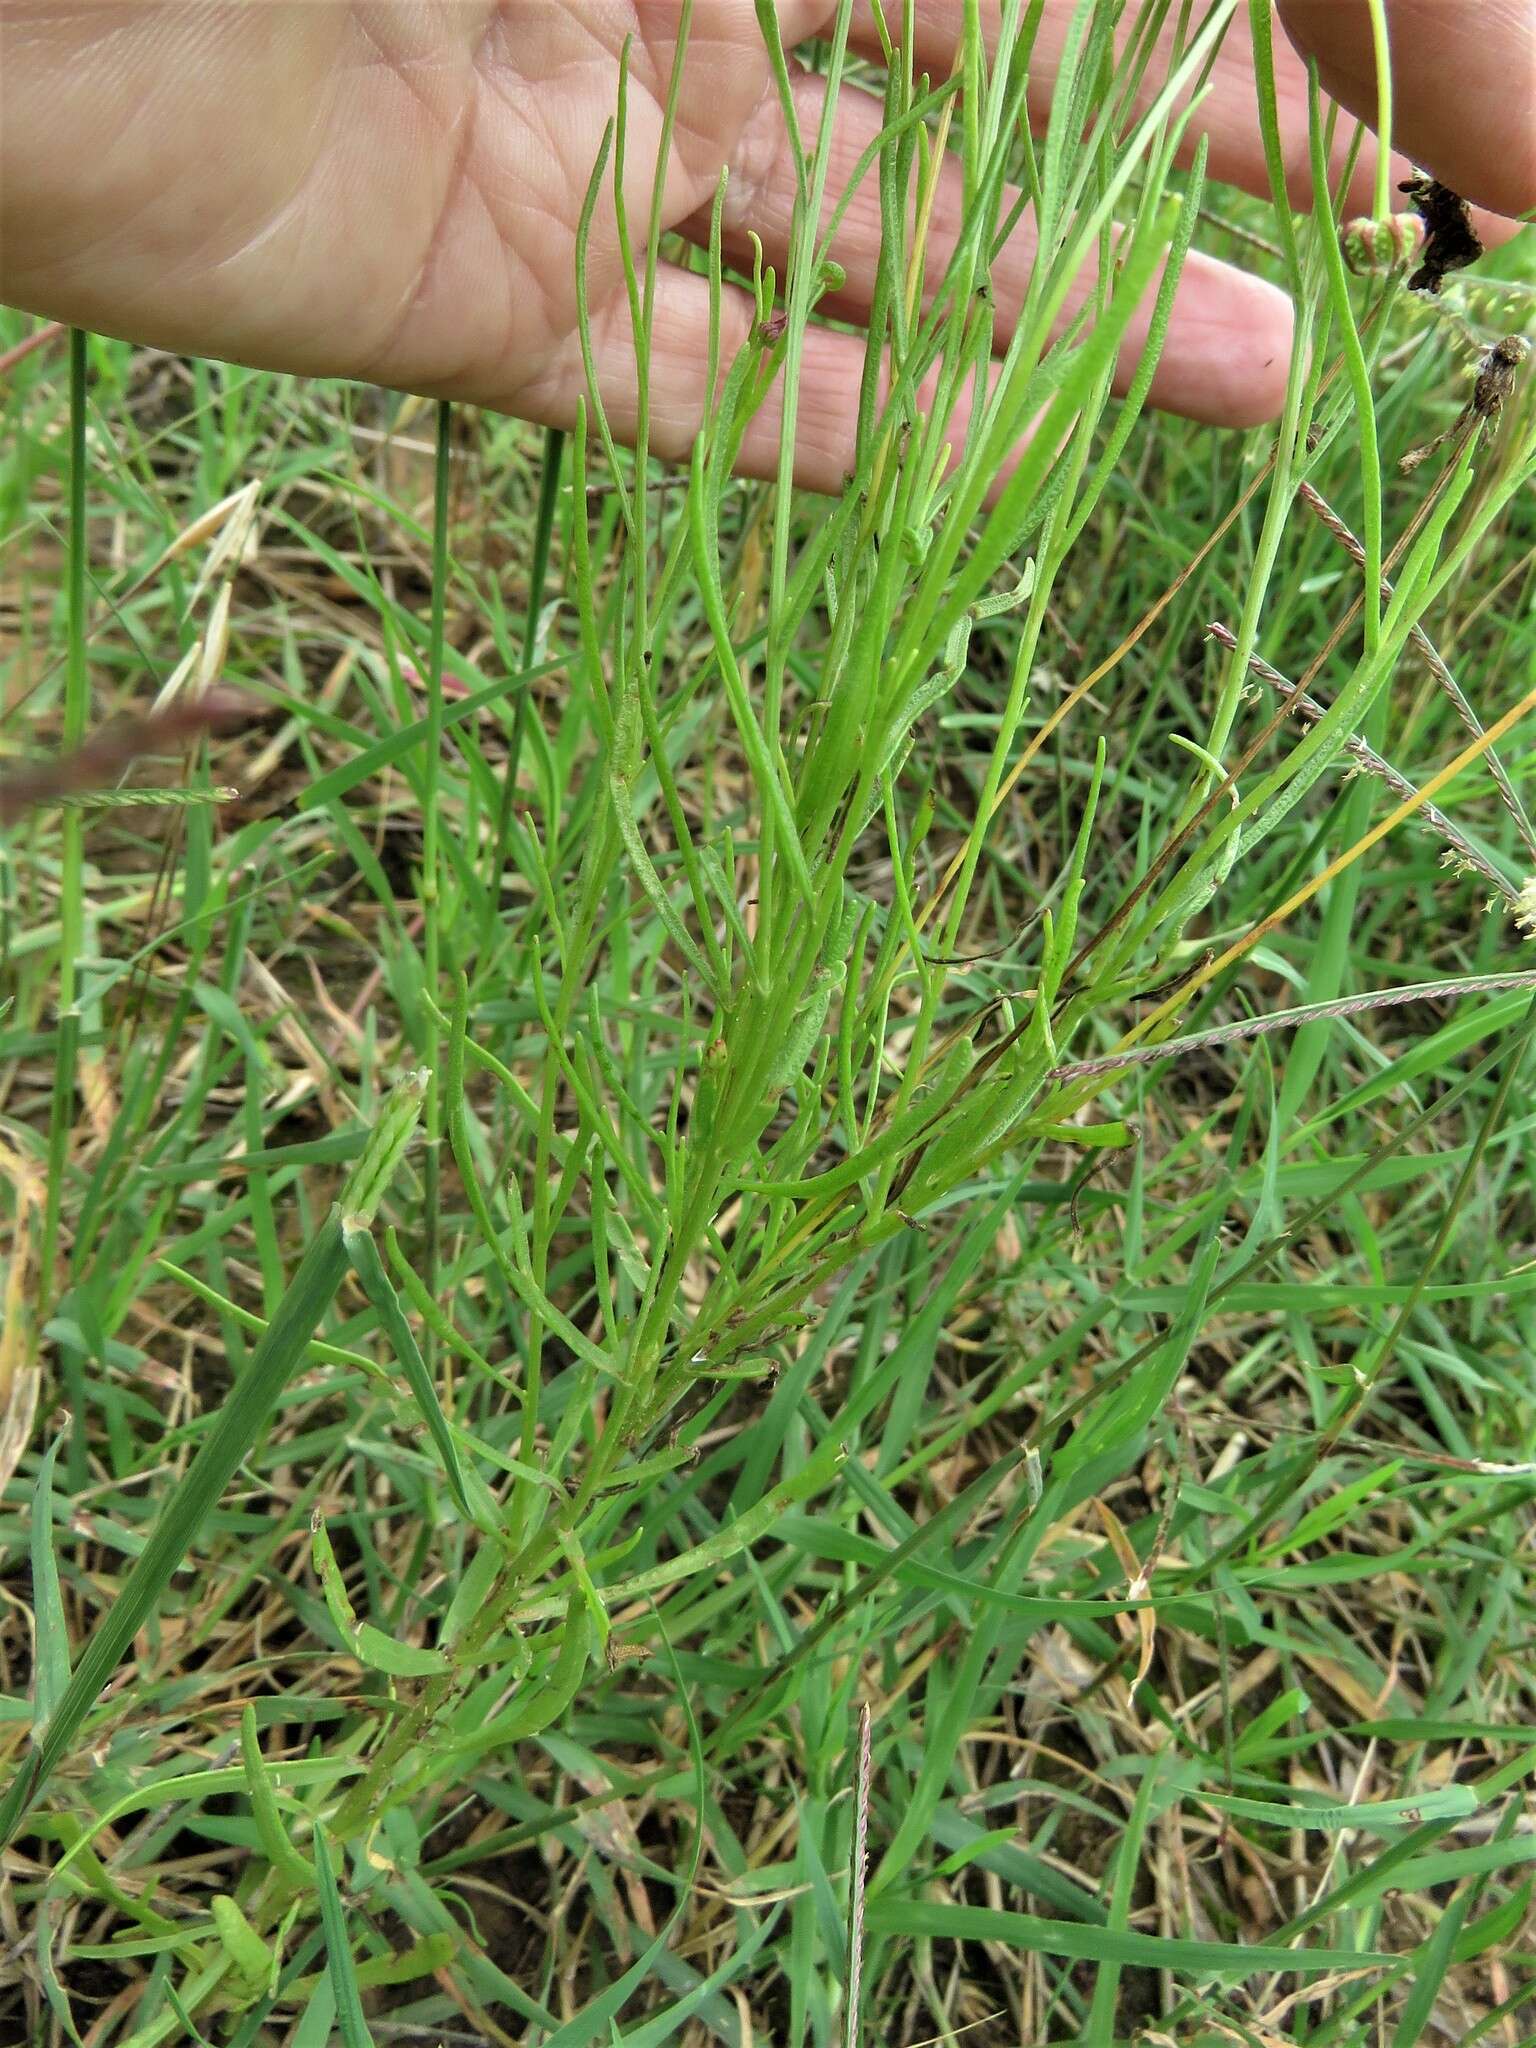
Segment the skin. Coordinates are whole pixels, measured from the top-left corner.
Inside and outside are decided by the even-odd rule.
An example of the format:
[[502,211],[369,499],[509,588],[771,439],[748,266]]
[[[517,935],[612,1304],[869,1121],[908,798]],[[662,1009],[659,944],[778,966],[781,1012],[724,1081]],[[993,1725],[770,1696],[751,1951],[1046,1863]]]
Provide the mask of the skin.
[[[550,425],[570,426],[584,381],[575,328],[574,239],[583,195],[616,94],[621,47],[633,37],[624,205],[642,246],[674,48],[679,0],[0,0],[0,298],[35,312],[163,348],[473,401]],[[1398,142],[1470,198],[1507,215],[1536,206],[1536,0],[1391,0]],[[719,170],[729,168],[726,226],[731,250],[744,255],[752,231],[782,276],[794,191],[782,118],[751,0],[697,0],[664,191],[665,225],[704,240]],[[1279,409],[1290,347],[1291,307],[1276,289],[1208,256],[1188,262],[1152,402],[1213,425],[1255,425]],[[652,450],[685,457],[705,409],[707,285],[672,266],[660,276],[652,382]],[[818,327],[807,345],[798,451],[800,482],[832,490],[848,466],[863,348],[857,337]],[[1376,98],[1366,0],[1281,0],[1280,19],[1345,106],[1369,118]],[[1246,8],[1240,8],[1198,119],[1211,138],[1211,175],[1264,192]],[[588,271],[599,384],[617,433],[634,425],[635,369],[614,217],[605,208],[595,225]],[[838,313],[855,322],[867,307],[878,244],[877,199],[869,189],[852,208],[835,253],[848,274]],[[1305,59],[1282,35],[1275,40],[1287,166],[1295,203],[1308,205]],[[937,78],[951,69],[963,0],[917,0],[918,63]],[[878,124],[878,102],[847,87],[837,109],[831,195]],[[1023,295],[1034,250],[1026,221],[999,262],[994,280],[1000,347]],[[1069,0],[1047,0],[1031,80],[1031,115],[1040,120],[1072,10]],[[827,26],[834,0],[776,0],[786,49]],[[958,171],[939,190],[931,250],[936,280],[960,216]],[[779,434],[771,401],[753,427],[742,458],[748,472],[771,473]],[[821,83],[800,71],[794,89],[803,133],[820,118]],[[725,360],[746,334],[750,303],[738,295],[726,307]],[[854,9],[860,52],[878,56],[869,9]],[[1366,149],[1351,198],[1369,210],[1371,166]],[[1133,329],[1122,368],[1128,378],[1140,338]]]

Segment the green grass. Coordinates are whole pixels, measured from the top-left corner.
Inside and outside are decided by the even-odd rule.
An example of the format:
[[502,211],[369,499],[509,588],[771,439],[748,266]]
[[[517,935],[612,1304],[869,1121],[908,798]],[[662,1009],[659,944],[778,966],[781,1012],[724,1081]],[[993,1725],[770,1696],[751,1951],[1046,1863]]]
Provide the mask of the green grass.
[[[0,1163],[6,1170],[0,1778],[9,1898],[0,2033],[32,2042],[747,2042],[1528,2042],[1536,1705],[1531,1566],[1536,1477],[1530,967],[1514,909],[1529,875],[1535,409],[1527,392],[1411,472],[1398,464],[1461,410],[1467,363],[1530,305],[1512,253],[1426,310],[1391,276],[1349,277],[1327,221],[1290,220],[1172,174],[1177,87],[1202,75],[1224,8],[1139,123],[1119,117],[1146,57],[1084,12],[1044,138],[1020,133],[1021,71],[967,48],[965,101],[894,69],[878,179],[887,231],[877,337],[893,352],[889,396],[867,382],[856,475],[830,504],[779,486],[734,483],[732,455],[775,370],[790,394],[826,270],[816,137],[806,144],[794,255],[682,479],[614,450],[600,415],[569,440],[446,408],[62,340],[18,362],[1,396],[7,752],[75,740],[185,666],[250,690],[262,718],[132,780],[237,802],[35,809],[8,832],[1,869]],[[1280,432],[1220,437],[1108,401],[1114,341],[1166,255],[1258,225],[1298,299],[1298,349]],[[985,279],[1006,177],[1026,183],[1048,248],[987,407],[945,417],[993,342]],[[906,292],[935,126],[967,166],[966,237],[929,312]],[[1112,214],[1129,227],[1093,322],[1051,343],[1062,294]],[[659,216],[629,259],[642,366]],[[589,204],[623,152],[622,105]]]

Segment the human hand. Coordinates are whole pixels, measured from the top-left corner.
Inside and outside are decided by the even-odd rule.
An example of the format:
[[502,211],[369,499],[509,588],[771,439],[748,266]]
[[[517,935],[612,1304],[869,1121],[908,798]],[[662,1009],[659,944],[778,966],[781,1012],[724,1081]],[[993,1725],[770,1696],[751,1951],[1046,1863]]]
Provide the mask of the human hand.
[[[642,244],[674,51],[675,0],[153,0],[0,0],[0,297],[31,310],[160,347],[468,400],[549,424],[570,425],[584,384],[574,293],[576,224],[604,125],[615,109],[621,45],[632,36],[625,202]],[[1399,140],[1461,192],[1508,213],[1536,203],[1536,0],[1391,0]],[[720,168],[728,166],[727,249],[741,256],[753,231],[782,276],[795,191],[790,156],[752,0],[703,0],[696,6],[664,188],[665,226],[703,240]],[[1151,396],[1156,405],[1216,424],[1256,424],[1279,408],[1292,324],[1283,293],[1198,252],[1189,258]],[[650,388],[652,450],[685,456],[706,410],[707,284],[671,265],[660,275]],[[858,337],[822,327],[808,335],[798,431],[799,480],[832,489],[849,466],[863,351]],[[1240,9],[1197,120],[1211,138],[1211,174],[1252,190],[1266,190],[1245,11]],[[598,383],[616,433],[634,429],[637,376],[614,220],[595,221],[588,276]],[[1325,84],[1364,117],[1375,107],[1366,0],[1280,0],[1285,27],[1317,55]],[[853,321],[868,307],[879,237],[878,197],[867,180],[834,245],[847,281],[834,310]],[[1280,37],[1275,56],[1293,201],[1309,204],[1305,63]],[[849,87],[839,103],[828,191],[835,197],[881,119],[878,101]],[[918,0],[918,64],[936,78],[950,74],[963,0]],[[1004,344],[1028,280],[1033,241],[1026,218],[993,269],[998,338]],[[1072,0],[1047,0],[1032,73],[1032,110],[1043,113]],[[936,280],[959,225],[957,165],[941,181],[929,250]],[[786,48],[825,28],[834,0],[777,0]],[[771,474],[779,436],[772,402],[749,429],[742,467]],[[805,71],[794,82],[803,131],[815,132],[823,84]],[[726,306],[726,359],[753,317],[747,295],[733,292]],[[854,10],[859,49],[875,55],[870,10]],[[1130,377],[1146,321],[1130,332],[1121,368]],[[1362,159],[1356,196],[1368,206],[1372,165]]]

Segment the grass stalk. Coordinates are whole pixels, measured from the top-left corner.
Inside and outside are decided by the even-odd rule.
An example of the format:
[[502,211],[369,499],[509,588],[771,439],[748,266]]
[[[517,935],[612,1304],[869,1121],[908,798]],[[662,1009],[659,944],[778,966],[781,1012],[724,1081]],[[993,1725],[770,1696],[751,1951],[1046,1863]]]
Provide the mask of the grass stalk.
[[[54,1299],[61,1224],[68,1175],[69,1141],[75,1118],[80,1020],[79,992],[85,924],[84,813],[67,807],[61,817],[56,998],[57,1039],[49,1120],[48,1161],[42,1240],[38,1263],[42,1323]],[[88,335],[81,329],[70,329],[68,365],[68,518],[66,564],[66,632],[62,743],[66,754],[81,747],[91,718],[87,600],[88,557],[87,502],[88,464]],[[71,1454],[71,1483],[83,1478],[83,1468]],[[78,1387],[74,1389],[74,1412],[79,1415]]]
[[[436,1293],[441,1225],[441,1159],[443,1136],[439,1073],[441,1061],[435,1021],[442,983],[444,909],[440,842],[444,696],[443,683],[451,510],[452,406],[445,400],[436,407],[432,548],[432,582],[426,679],[426,714],[422,742],[422,815],[421,886],[423,972],[429,999],[423,1014],[425,1074],[425,1188],[423,1244],[424,1276],[429,1293]],[[433,1337],[427,1332],[427,1358],[431,1361]]]

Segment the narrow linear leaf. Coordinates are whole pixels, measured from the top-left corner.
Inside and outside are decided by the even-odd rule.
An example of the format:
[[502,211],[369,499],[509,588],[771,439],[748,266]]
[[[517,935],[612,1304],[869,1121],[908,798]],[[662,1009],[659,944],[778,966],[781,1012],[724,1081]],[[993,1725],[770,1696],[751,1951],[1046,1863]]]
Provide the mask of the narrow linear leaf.
[[261,1844],[269,1860],[289,1884],[308,1892],[314,1881],[314,1871],[294,1846],[283,1824],[261,1750],[253,1705],[248,1701],[242,1712],[241,1731],[242,1757],[248,1795]]
[[337,2022],[345,2048],[376,2048],[364,2014],[346,1927],[344,1910],[323,1828],[316,1828],[315,1855],[321,1913],[331,1983],[335,1998]]
[[872,1933],[957,1941],[991,1941],[1066,1960],[1082,1960],[1221,1976],[1243,1976],[1262,1971],[1309,1974],[1392,1964],[1397,1958],[1370,1950],[1299,1949],[1169,1938],[1072,1922],[1053,1922],[1015,1911],[886,1897],[870,1904],[867,1923]]
[[439,1651],[401,1644],[370,1623],[360,1622],[351,1604],[324,1520],[316,1509],[311,1519],[311,1553],[327,1609],[350,1654],[366,1666],[392,1676],[415,1677],[439,1675],[452,1669],[448,1658]]
[[441,1408],[426,1363],[381,1260],[373,1234],[360,1220],[344,1217],[342,1231],[348,1259],[380,1321],[406,1379],[417,1408],[442,1459],[446,1479],[458,1507],[467,1520],[474,1521],[453,1435]]
[[40,1464],[33,1492],[30,1546],[34,1621],[35,1668],[34,1683],[35,1710],[31,1740],[37,1743],[68,1687],[70,1673],[68,1639],[54,1544],[53,1473],[58,1451],[67,1438],[62,1431],[50,1444]]

